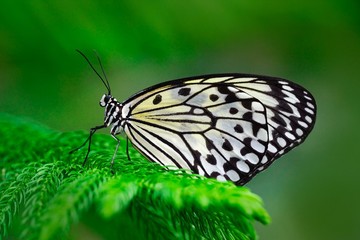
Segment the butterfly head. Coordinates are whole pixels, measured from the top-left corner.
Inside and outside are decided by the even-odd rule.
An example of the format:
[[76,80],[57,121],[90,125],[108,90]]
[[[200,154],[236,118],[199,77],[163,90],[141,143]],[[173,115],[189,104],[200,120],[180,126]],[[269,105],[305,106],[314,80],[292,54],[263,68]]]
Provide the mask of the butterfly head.
[[113,100],[113,97],[109,94],[104,94],[100,100],[99,104],[100,104],[101,107],[106,107],[107,104]]

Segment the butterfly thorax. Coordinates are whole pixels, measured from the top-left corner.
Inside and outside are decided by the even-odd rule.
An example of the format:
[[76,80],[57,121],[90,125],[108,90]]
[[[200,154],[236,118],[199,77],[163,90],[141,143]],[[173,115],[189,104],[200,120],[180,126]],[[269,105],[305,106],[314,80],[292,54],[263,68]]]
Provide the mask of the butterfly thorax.
[[122,128],[120,123],[122,118],[121,117],[122,104],[117,101],[117,99],[108,94],[104,94],[101,99],[100,102],[100,106],[105,107],[105,111],[104,122],[106,126],[107,127],[111,125],[112,124],[113,125],[110,131],[112,135],[115,135],[122,131]]

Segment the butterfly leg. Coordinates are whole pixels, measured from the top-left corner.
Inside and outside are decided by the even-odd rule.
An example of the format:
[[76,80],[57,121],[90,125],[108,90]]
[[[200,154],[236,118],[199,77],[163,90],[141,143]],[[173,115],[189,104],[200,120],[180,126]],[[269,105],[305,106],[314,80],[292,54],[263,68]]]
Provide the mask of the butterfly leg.
[[126,151],[127,157],[130,162],[131,159],[129,153],[129,139],[127,136],[126,140],[127,138],[126,145]]
[[113,167],[115,158],[120,144],[120,139],[114,135],[111,136],[117,141],[117,143],[116,148],[111,161],[111,170]]
[[83,163],[82,165],[84,166],[85,165],[88,158],[89,153],[91,148],[91,142],[93,134],[98,130],[107,127],[104,125],[99,125],[101,126],[97,126],[90,129],[90,133],[89,136],[83,144],[69,152],[69,154],[71,154],[80,149],[84,146],[85,146],[87,142],[89,142],[88,146],[88,150]]

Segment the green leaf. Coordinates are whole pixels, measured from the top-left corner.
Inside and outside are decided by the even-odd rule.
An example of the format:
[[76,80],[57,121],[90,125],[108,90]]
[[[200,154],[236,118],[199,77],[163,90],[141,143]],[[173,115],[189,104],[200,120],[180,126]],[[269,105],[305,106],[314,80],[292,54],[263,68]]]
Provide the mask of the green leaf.
[[91,234],[108,239],[131,239],[135,236],[140,239],[257,239],[253,224],[255,220],[265,224],[270,223],[270,218],[264,208],[261,199],[244,187],[238,187],[230,182],[221,182],[193,174],[189,171],[162,167],[145,159],[135,150],[130,148],[130,161],[126,156],[125,141],[122,141],[113,169],[110,169],[110,161],[116,144],[110,136],[98,134],[94,136],[92,148],[86,167],[81,167],[87,147],[69,155],[69,151],[78,146],[87,138],[87,133],[74,132],[60,133],[28,120],[0,113],[0,157],[0,168],[2,172],[0,186],[0,236],[10,238],[33,239],[59,239],[76,238],[77,228],[82,227]]

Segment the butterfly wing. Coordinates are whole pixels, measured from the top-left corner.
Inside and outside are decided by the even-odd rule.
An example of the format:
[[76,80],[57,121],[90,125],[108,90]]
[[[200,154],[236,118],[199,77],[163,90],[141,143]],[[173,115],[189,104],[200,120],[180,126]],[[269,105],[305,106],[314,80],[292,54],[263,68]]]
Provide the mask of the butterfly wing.
[[230,180],[237,184],[242,185],[251,179],[254,175],[268,166],[277,158],[304,140],[312,128],[315,120],[315,103],[311,95],[303,88],[286,80],[260,76],[237,74],[212,75],[176,80],[154,86],[139,93],[123,103],[124,129],[127,135],[135,147],[150,160],[163,165],[171,165],[180,168],[190,169],[199,174],[221,180]]

